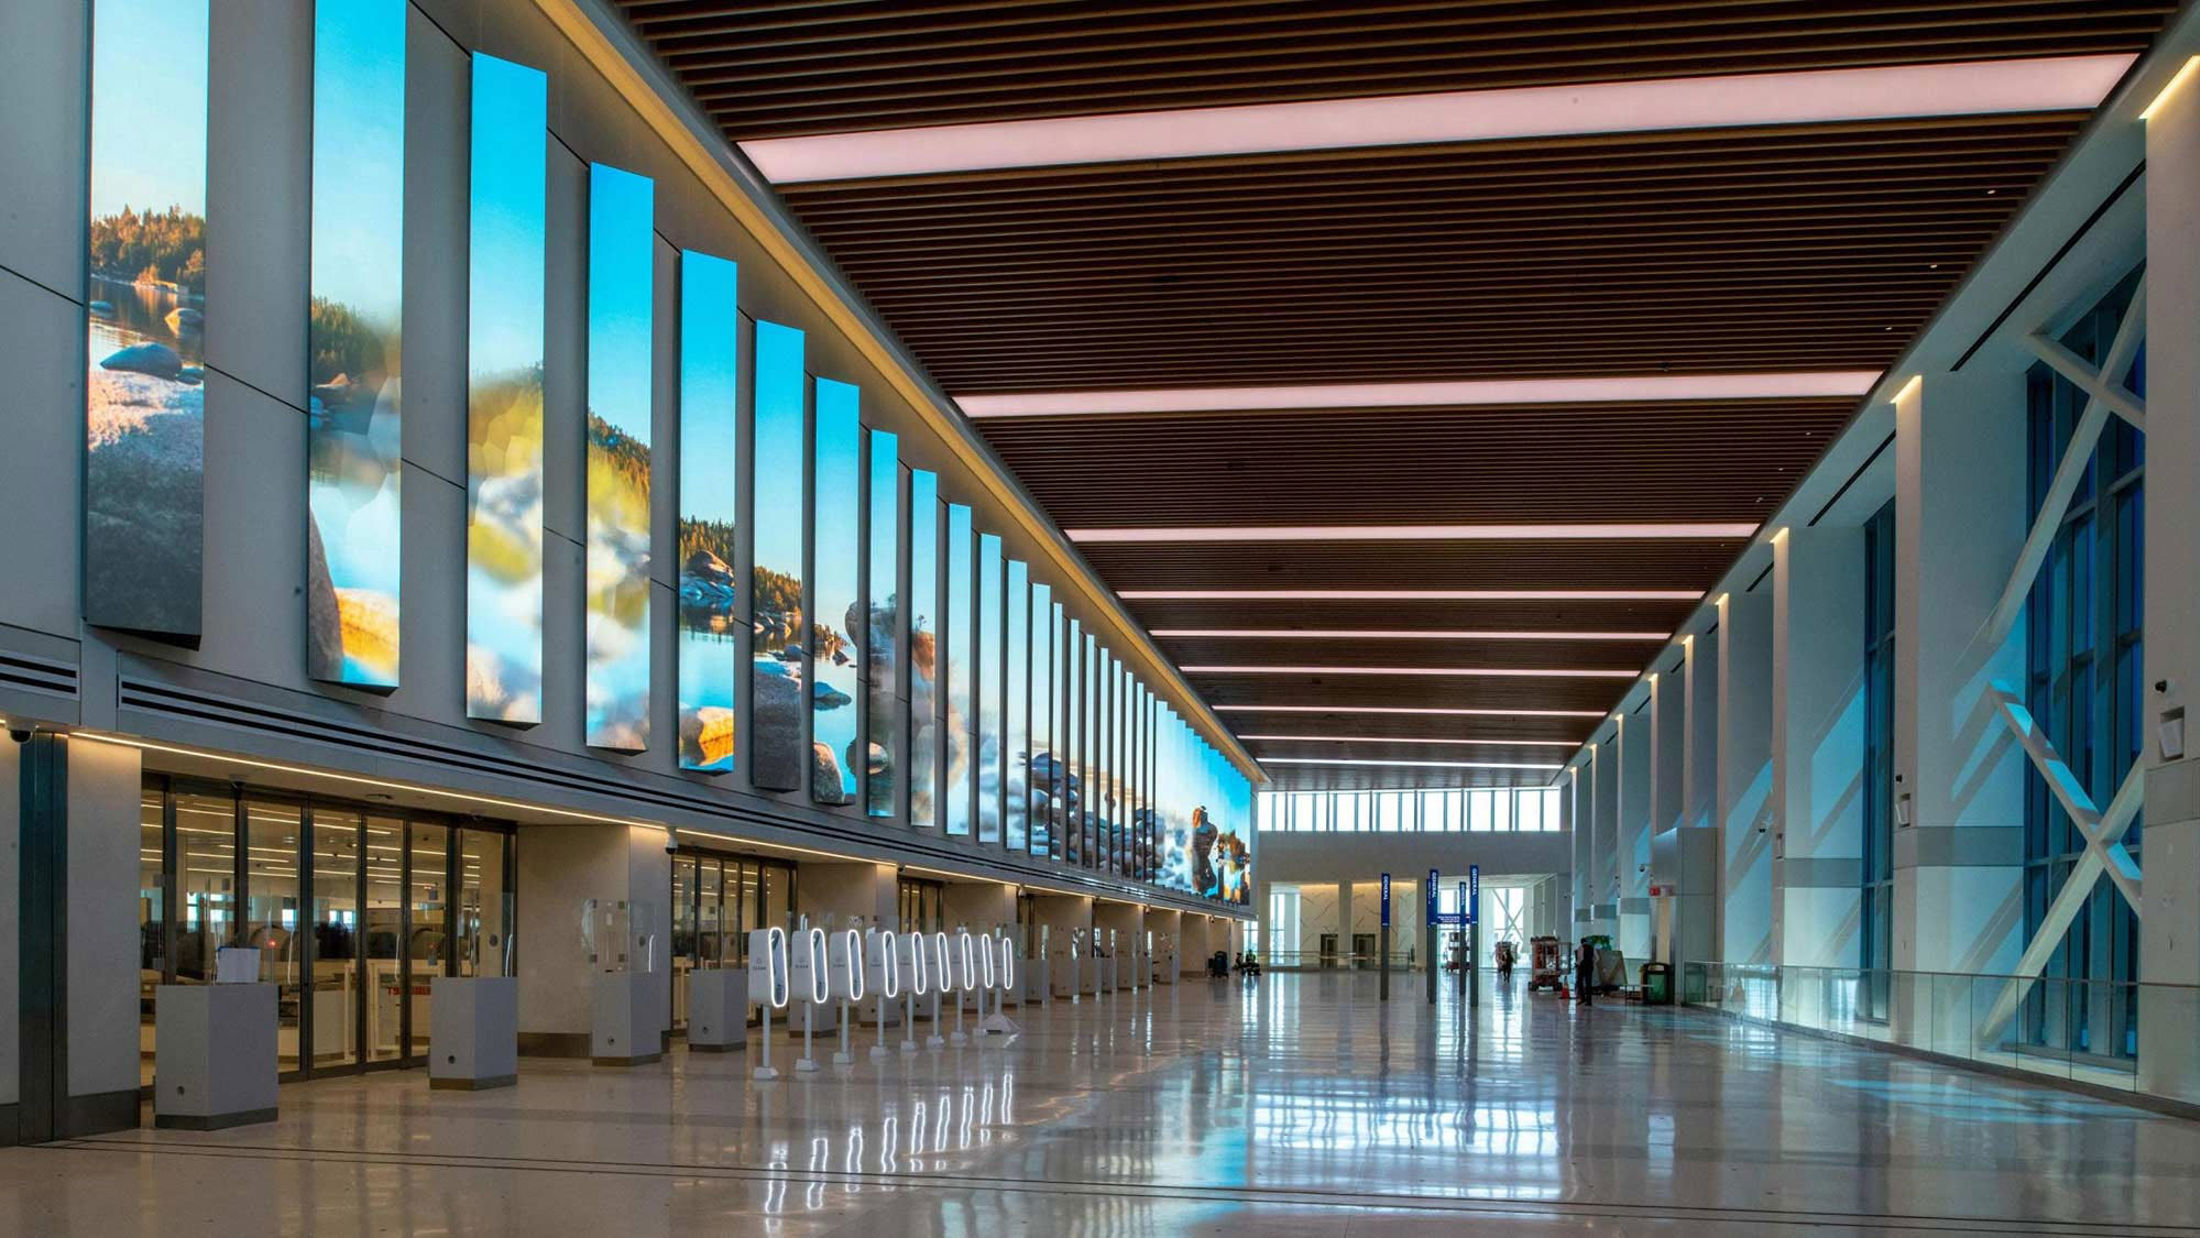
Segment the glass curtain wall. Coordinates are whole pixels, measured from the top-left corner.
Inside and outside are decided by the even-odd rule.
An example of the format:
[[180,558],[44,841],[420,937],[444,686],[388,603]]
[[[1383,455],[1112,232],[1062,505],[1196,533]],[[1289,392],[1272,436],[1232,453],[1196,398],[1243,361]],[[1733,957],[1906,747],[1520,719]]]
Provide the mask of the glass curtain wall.
[[747,966],[749,930],[776,925],[787,928],[795,898],[796,868],[788,862],[733,855],[700,848],[681,847],[672,856],[670,880],[670,955],[672,970],[673,1027],[680,1030],[687,1024],[687,976],[693,971]]
[[[2142,660],[2144,435],[2113,415],[2097,443],[2028,599],[2028,708],[2095,804],[2106,806],[2138,756],[2144,741]],[[2136,1058],[2139,931],[2136,913],[2103,876],[2058,944],[2020,1013],[2013,1038],[2032,1051],[2125,1060]],[[2027,939],[2041,931],[2047,912],[2085,851],[2085,840],[2036,771],[2027,769],[2024,898]],[[2086,396],[2043,363],[2028,375],[2030,512],[2036,515],[2084,408]],[[2099,363],[2136,288],[2136,271],[2063,334],[2062,343],[2088,362]],[[2145,346],[2123,380],[2134,393],[2145,393]],[[2136,820],[2122,840],[2136,858],[2141,850],[2142,827]]]
[[278,991],[277,1067],[285,1079],[424,1061],[429,1027],[429,985],[435,975],[508,975],[512,965],[511,930],[516,911],[509,826],[469,821],[463,826],[434,814],[381,810],[340,800],[222,786],[153,774],[140,795],[141,1079],[149,1085],[156,1051],[155,1016],[158,985],[212,983],[218,949],[235,946],[258,949],[260,978]]
[[1860,1017],[1884,1022],[1888,1016],[1892,930],[1893,878],[1893,723],[1895,612],[1895,510],[1891,499],[1865,526],[1866,615],[1864,656],[1866,717],[1861,888],[1860,966],[1866,970],[1866,982],[1859,993]]

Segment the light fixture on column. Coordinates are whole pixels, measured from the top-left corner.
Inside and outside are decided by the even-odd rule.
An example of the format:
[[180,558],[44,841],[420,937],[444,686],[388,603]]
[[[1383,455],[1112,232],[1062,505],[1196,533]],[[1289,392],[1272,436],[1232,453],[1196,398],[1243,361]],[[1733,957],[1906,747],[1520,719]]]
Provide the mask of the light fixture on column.
[[2181,705],[2160,712],[2158,719],[2158,742],[2161,759],[2166,760],[2178,760],[2184,756],[2184,710]]

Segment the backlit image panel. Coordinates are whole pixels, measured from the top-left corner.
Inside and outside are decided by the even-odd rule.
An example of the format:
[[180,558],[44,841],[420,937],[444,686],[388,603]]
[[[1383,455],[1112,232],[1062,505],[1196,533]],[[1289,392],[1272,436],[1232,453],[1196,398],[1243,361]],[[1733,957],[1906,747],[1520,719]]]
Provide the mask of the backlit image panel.
[[867,621],[861,635],[868,754],[864,784],[867,816],[878,819],[893,819],[897,810],[897,789],[908,777],[904,765],[908,750],[906,727],[908,675],[903,665],[905,648],[901,635],[903,468],[898,458],[898,437],[887,431],[869,430],[865,501],[868,511]]
[[650,737],[652,541],[651,528],[655,233],[653,183],[647,178],[603,164],[590,165],[588,307],[585,735],[590,746],[630,753],[647,749]]
[[402,266],[403,236],[406,0],[317,0],[314,30],[311,254],[308,338],[308,478],[307,665],[312,678],[362,687],[392,689],[399,683]]
[[1083,844],[1085,805],[1085,747],[1087,732],[1083,707],[1085,642],[1080,621],[1070,617],[1062,631],[1061,664],[1064,676],[1062,701],[1063,791],[1063,815],[1061,826],[1064,837],[1061,857],[1068,863],[1081,866],[1086,862]]
[[1035,582],[1032,587],[1031,726],[1029,781],[1031,788],[1030,854],[1050,857],[1058,843],[1062,764],[1059,751],[1059,634],[1062,623],[1060,606],[1052,600],[1050,585]]
[[738,460],[739,326],[737,264],[708,254],[685,250],[681,257],[678,650],[678,698],[679,757],[682,768],[713,773],[731,771],[736,753],[738,632],[746,611],[736,574],[740,484]]
[[969,506],[948,503],[946,510],[944,655],[946,660],[947,711],[944,723],[945,771],[942,793],[946,833],[953,838],[970,835],[975,806],[973,773],[974,721],[973,674],[976,650],[975,625],[974,530]]
[[473,56],[470,204],[468,380],[468,715],[475,718],[527,726],[541,721],[543,522],[543,380],[545,343],[547,78],[541,71],[479,53]]
[[1006,709],[1003,741],[1005,790],[1004,846],[1014,853],[1027,850],[1030,824],[1031,698],[1031,590],[1026,562],[1011,559],[1006,564],[1006,667],[1003,680]]
[[815,475],[811,516],[813,618],[809,646],[812,681],[812,800],[829,806],[855,803],[860,793],[860,775],[867,757],[858,747],[858,695],[861,690],[855,634],[868,626],[859,593],[862,434],[858,387],[822,377],[815,382],[813,451]]
[[1188,731],[1173,708],[1164,708],[1160,719],[1159,782],[1162,810],[1161,827],[1163,831],[1159,884],[1168,889],[1189,893],[1194,889],[1192,874],[1192,791],[1187,767]]
[[978,605],[976,672],[972,680],[976,703],[976,828],[979,843],[997,845],[1002,841],[1005,695],[1004,691],[1004,559],[1001,539],[995,534],[979,534],[977,555]]
[[209,21],[208,0],[100,0],[92,6],[90,197],[87,261],[87,357],[83,551],[84,618],[90,623],[190,642],[201,628],[203,548],[205,237]]
[[808,456],[804,333],[799,329],[759,320],[755,327],[755,361],[751,530],[753,547],[750,769],[752,784],[764,790],[794,791],[801,788],[810,693],[805,668],[807,637],[804,604],[805,482]]
[[944,694],[939,693],[941,649],[939,614],[941,583],[939,558],[941,509],[935,472],[912,469],[909,478],[908,625],[910,682],[908,691],[910,726],[908,771],[910,822],[916,828],[937,828],[941,825],[939,714]]
[[1094,868],[1101,867],[1100,839],[1101,825],[1108,808],[1108,789],[1102,763],[1104,756],[1101,705],[1104,689],[1100,651],[1096,635],[1087,631],[1083,636],[1080,657],[1081,718],[1079,733],[1083,796],[1079,824],[1079,845],[1083,865]]

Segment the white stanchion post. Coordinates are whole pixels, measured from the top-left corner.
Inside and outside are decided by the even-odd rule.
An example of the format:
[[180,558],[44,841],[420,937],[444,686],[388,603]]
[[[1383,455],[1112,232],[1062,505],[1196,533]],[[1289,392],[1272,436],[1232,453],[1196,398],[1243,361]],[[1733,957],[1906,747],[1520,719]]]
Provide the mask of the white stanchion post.
[[791,952],[789,973],[791,988],[802,995],[804,1002],[803,1055],[794,1065],[798,1073],[816,1072],[820,1067],[814,1057],[814,1026],[816,1010],[830,1000],[826,939],[823,929],[811,927],[799,930],[799,946]]
[[854,1059],[852,1040],[856,1006],[864,995],[863,952],[864,939],[860,930],[849,928],[832,933],[828,955],[831,993],[840,1001],[839,1049],[833,1056],[834,1065],[853,1065]]
[[932,1029],[926,1039],[926,1047],[932,1049],[943,1048],[947,1042],[940,1030],[942,1025],[942,995],[949,981],[950,954],[949,941],[945,932],[935,932],[930,939],[932,957],[931,964],[935,973],[933,991]]
[[866,930],[864,955],[866,983],[874,996],[877,1022],[877,1040],[869,1054],[874,1062],[885,1060],[890,1055],[886,1045],[887,1027],[887,1001],[899,993],[894,943],[897,936],[892,931]]
[[952,942],[951,968],[953,973],[954,1007],[957,1016],[951,1043],[959,1047],[968,1043],[968,1038],[965,1029],[964,996],[971,991],[971,939],[966,930],[959,930]]
[[914,1036],[915,1024],[915,997],[922,994],[929,987],[922,935],[913,933],[898,937],[896,944],[896,966],[901,978],[904,1001],[904,1034],[900,1047],[901,1054],[913,1054],[918,1050],[918,1044]]

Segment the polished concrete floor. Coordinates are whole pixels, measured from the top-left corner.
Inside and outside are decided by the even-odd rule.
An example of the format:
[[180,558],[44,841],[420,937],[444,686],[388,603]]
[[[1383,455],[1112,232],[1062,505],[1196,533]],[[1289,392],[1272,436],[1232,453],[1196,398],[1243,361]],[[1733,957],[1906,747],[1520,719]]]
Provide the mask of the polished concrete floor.
[[0,1235],[502,1233],[544,1235],[1259,1234],[2200,1234],[2200,1125],[2052,1090],[1672,1010],[1570,1007],[1551,997],[1495,994],[1463,1025],[1451,996],[1431,1010],[1413,977],[1378,1004],[1372,975],[1277,975],[1254,986],[1208,981],[1021,1012],[1026,1032],[1006,1047],[949,1049],[753,1085],[745,1058],[674,1054],[660,1065],[627,1070],[527,1059],[517,1088],[485,1093],[432,1092],[415,1072],[289,1086],[278,1123],[208,1135],[149,1130],[0,1154]]

